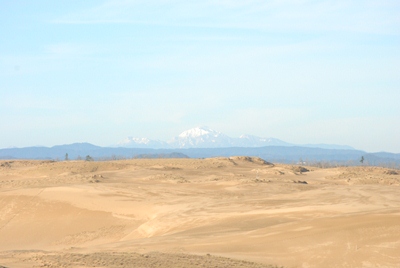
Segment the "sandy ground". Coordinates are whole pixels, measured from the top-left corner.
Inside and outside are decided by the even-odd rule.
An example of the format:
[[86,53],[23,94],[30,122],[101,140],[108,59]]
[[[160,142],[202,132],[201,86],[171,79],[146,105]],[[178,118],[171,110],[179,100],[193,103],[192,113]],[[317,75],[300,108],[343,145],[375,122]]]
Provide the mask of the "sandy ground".
[[400,267],[400,171],[380,168],[362,167],[321,169],[308,167],[309,172],[302,172],[299,167],[287,165],[273,165],[256,158],[234,157],[206,159],[172,159],[132,160],[101,162],[70,161],[66,162],[36,161],[0,161],[0,267],[276,267]]

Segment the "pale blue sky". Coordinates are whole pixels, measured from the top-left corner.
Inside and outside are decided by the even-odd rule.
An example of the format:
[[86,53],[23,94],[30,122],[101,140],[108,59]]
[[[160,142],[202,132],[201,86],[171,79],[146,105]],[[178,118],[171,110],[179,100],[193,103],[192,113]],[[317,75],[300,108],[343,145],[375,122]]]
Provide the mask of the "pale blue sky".
[[15,1],[0,0],[0,148],[42,145],[49,146],[79,142],[88,142],[103,146],[115,144],[128,136],[167,140],[192,127],[205,125],[233,137],[246,133],[264,137],[275,137],[291,143],[325,143],[346,144],[369,152],[384,151],[400,153],[400,1],[303,0],[285,1],[236,1],[232,0],[210,1],[163,1],[70,1]]

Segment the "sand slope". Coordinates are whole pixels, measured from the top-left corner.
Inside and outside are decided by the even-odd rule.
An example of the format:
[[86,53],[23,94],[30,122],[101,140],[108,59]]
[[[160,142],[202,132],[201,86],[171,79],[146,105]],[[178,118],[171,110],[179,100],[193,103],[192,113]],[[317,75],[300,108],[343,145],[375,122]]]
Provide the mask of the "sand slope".
[[307,167],[308,171],[289,165],[274,165],[257,158],[233,157],[205,159],[146,159],[102,162],[69,161],[65,162],[37,161],[0,161],[0,267],[229,267],[268,267],[274,265],[289,267],[400,267],[400,172],[388,169],[367,167],[321,169]]

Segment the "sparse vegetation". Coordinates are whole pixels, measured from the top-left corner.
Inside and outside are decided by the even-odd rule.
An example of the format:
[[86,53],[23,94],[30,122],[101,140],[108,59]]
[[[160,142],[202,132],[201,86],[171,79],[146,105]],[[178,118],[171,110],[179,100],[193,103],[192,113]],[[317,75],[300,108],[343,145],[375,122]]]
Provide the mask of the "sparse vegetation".
[[306,168],[302,166],[294,166],[293,169],[294,172],[301,174],[304,172],[308,172],[310,171]]
[[364,158],[364,164],[361,164],[360,160],[348,161],[307,161],[307,166],[313,167],[324,168],[345,167],[349,167],[362,166],[360,165],[366,166],[370,166],[388,168],[393,169],[400,170],[400,163],[391,162],[369,161],[368,162],[366,158]]

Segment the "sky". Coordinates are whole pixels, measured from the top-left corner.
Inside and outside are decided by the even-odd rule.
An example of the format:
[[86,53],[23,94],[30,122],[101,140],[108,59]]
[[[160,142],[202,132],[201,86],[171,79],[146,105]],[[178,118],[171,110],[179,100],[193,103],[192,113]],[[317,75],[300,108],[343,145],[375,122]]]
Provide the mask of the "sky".
[[129,136],[163,140],[168,140],[193,127],[207,126],[235,138],[243,134],[277,138],[295,144],[319,143],[349,145],[369,152],[383,151],[400,153],[400,2],[396,0],[325,0],[272,0],[268,1],[208,0],[199,1],[183,0],[132,0],[96,1],[0,0],[0,148],[55,145],[86,142],[101,146],[114,145]]

